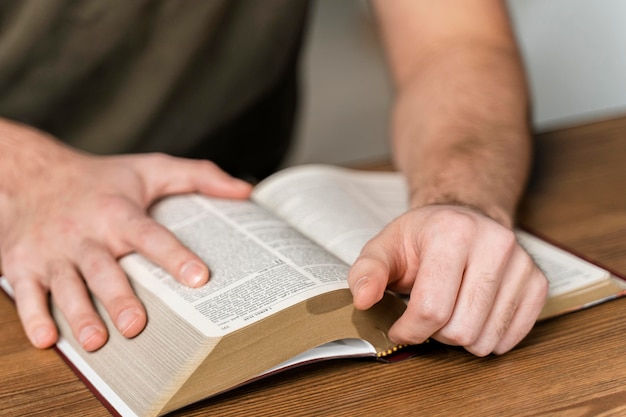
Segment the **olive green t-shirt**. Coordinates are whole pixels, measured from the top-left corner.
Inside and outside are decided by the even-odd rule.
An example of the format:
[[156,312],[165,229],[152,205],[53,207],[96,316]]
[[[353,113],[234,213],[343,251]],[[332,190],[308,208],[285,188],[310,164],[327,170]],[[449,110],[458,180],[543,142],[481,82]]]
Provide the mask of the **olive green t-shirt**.
[[307,1],[295,0],[1,0],[0,5],[0,116],[19,121],[45,130],[70,145],[98,154],[158,151],[182,156],[212,159],[236,175],[263,177],[275,168],[287,150],[296,102],[297,58],[307,11]]

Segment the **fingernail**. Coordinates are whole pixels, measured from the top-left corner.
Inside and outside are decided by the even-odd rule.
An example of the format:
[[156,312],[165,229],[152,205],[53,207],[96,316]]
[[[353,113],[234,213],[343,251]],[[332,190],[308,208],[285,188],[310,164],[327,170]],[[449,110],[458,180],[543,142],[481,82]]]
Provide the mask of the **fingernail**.
[[47,347],[50,343],[50,339],[51,337],[49,329],[45,326],[37,327],[33,333],[33,342],[36,347]]
[[135,323],[139,320],[140,316],[134,309],[130,308],[121,312],[118,317],[117,322],[117,327],[122,335],[126,336],[133,327]]
[[362,289],[368,285],[368,282],[369,280],[367,276],[365,276],[358,279],[354,286],[354,293],[355,295],[362,291]]
[[82,329],[79,336],[79,341],[82,346],[87,349],[90,347],[90,343],[95,339],[93,338],[99,337],[101,333],[99,329],[95,326],[91,325]]
[[196,287],[203,283],[205,279],[205,275],[206,269],[203,265],[196,261],[189,261],[181,267],[180,275],[182,279],[188,286],[192,287]]

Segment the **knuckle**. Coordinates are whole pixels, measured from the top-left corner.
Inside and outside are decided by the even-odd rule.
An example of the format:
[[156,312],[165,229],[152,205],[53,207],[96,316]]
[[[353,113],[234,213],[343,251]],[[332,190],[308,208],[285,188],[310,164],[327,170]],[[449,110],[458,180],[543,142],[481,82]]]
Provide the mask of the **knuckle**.
[[478,357],[485,357],[494,351],[495,347],[494,345],[482,343],[470,345],[463,345],[465,349],[474,355]]
[[465,247],[471,242],[474,237],[477,226],[476,221],[469,213],[460,212],[451,208],[444,208],[436,213],[429,223],[429,226],[433,228],[432,231],[437,234],[443,236],[450,246],[455,247]]
[[492,304],[500,282],[498,278],[493,273],[486,272],[479,274],[478,284],[471,288],[468,297],[470,308],[474,311],[483,311],[489,309]]
[[536,279],[534,280],[541,294],[547,295],[549,288],[550,284],[548,279],[537,267],[536,272]]
[[129,218],[130,208],[131,208],[128,201],[124,197],[117,195],[104,195],[100,197],[97,206],[98,211],[105,219],[110,218],[116,219],[119,218]]
[[495,336],[499,341],[509,330],[514,317],[517,310],[518,304],[512,301],[507,304],[507,305],[495,326]]
[[77,273],[73,266],[68,261],[61,259],[49,259],[45,265],[45,270],[50,292],[54,295],[62,292],[67,284],[78,277]]
[[508,255],[513,254],[518,246],[517,238],[513,230],[507,228],[503,228],[499,226],[495,226],[498,227],[498,232],[493,239],[497,239],[496,243],[496,247],[498,247],[502,253]]
[[[494,348],[491,353],[495,354],[496,355],[502,355],[506,353],[512,349],[513,348],[508,346],[504,346],[502,347],[498,346]],[[486,355],[487,354],[483,355],[486,356]]]
[[147,217],[139,217],[134,219],[133,223],[130,229],[132,230],[133,241],[137,247],[142,248],[148,247],[154,242],[156,237],[162,230],[162,228],[159,224]]
[[406,344],[419,344],[423,342],[424,342],[425,338],[416,333],[404,330],[398,336],[401,341]]
[[173,157],[162,152],[151,152],[144,155],[149,162],[158,166],[173,159]]
[[429,323],[431,327],[436,327],[434,328],[440,329],[446,324],[450,317],[450,313],[432,303],[423,303],[420,307],[416,315],[416,319],[419,323],[419,321]]
[[61,291],[56,290],[52,287],[51,294],[52,299],[63,315],[71,326],[82,325],[89,322],[93,317],[95,313],[91,311],[93,307],[86,297],[77,294],[73,297],[64,296]]
[[440,211],[436,220],[440,223],[453,230],[466,231],[473,231],[476,227],[476,220],[468,213],[452,209],[453,208],[445,208]]
[[373,269],[377,270],[381,268],[385,268],[386,269],[384,264],[375,258],[371,257],[367,255],[361,255],[353,262],[353,269],[357,271],[368,271]]
[[417,344],[424,342],[431,334],[421,326],[422,323],[403,317],[400,325],[398,321],[393,329],[394,338],[398,343]]
[[140,309],[142,305],[138,298],[131,292],[128,293],[124,292],[106,301],[105,307],[110,314],[110,316],[116,318],[124,311],[130,309]]
[[474,333],[467,330],[451,329],[453,330],[445,330],[440,332],[441,335],[453,345],[464,346],[470,346],[476,342],[476,336]]
[[548,295],[550,286],[549,283],[549,282],[544,276],[544,279],[540,281],[541,283],[540,291],[541,297],[545,299]]
[[79,259],[79,268],[85,277],[91,277],[98,276],[109,269],[110,263],[108,252],[106,253],[100,250],[90,241],[82,241],[79,252],[81,255]]
[[[118,316],[120,312],[130,307],[137,308],[140,304],[132,290],[122,278],[119,280],[107,280],[107,282],[100,286],[99,290],[94,293],[97,305],[108,313],[109,317],[114,318]],[[123,279],[126,280],[125,276]]]
[[29,259],[29,250],[23,250],[21,246],[17,246],[2,252],[2,270],[3,274],[9,278],[15,277],[23,275],[24,271],[24,265],[29,265],[28,261]]
[[534,288],[531,291],[532,293],[537,295],[538,298],[544,300],[547,298],[549,291],[549,281],[543,276],[542,275],[541,279],[536,279],[532,284]]
[[56,278],[66,276],[69,272],[69,267],[66,261],[59,259],[51,259],[46,262],[46,271],[48,275],[52,278]]
[[213,162],[209,160],[203,159],[200,160],[193,160],[193,162],[197,164],[200,168],[212,172],[220,168]]
[[501,233],[500,233],[502,241],[503,246],[512,248],[517,246],[518,244],[517,238],[514,231],[508,228],[501,228]]
[[98,260],[96,265],[101,265],[103,269],[94,269],[94,273],[88,273],[83,270],[84,279],[89,289],[97,299],[103,303],[107,303],[112,299],[124,294],[127,290],[127,283],[128,279],[121,268],[118,267],[117,264],[106,261]]
[[58,292],[68,278],[72,272],[69,267],[59,260],[49,260],[46,264],[46,274],[48,278],[50,290],[53,294]]

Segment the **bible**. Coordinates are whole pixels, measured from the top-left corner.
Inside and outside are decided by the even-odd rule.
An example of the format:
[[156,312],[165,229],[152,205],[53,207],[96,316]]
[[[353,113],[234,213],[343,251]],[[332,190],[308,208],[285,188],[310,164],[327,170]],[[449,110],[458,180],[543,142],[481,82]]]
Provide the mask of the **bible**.
[[[370,357],[381,360],[392,359],[401,355],[404,347],[394,345],[387,337],[387,330],[406,308],[406,298],[388,292],[377,305],[365,312],[353,308],[346,278],[349,268],[366,242],[408,207],[407,185],[398,173],[361,171],[325,165],[306,165],[285,169],[265,179],[255,187],[251,201],[234,201],[194,195],[179,195],[164,199],[151,208],[151,215],[175,233],[178,238],[204,260],[211,270],[211,281],[201,288],[191,289],[177,282],[163,270],[138,254],[127,255],[119,261],[148,313],[148,323],[143,332],[133,339],[126,339],[117,332],[100,305],[95,303],[110,330],[109,342],[97,352],[85,352],[74,339],[64,319],[53,306],[61,337],[57,349],[111,410],[122,416],[158,416],[289,367],[331,358]],[[523,230],[515,230],[518,239],[551,281],[549,297],[540,319],[545,319],[579,309],[623,295],[626,287],[621,278],[606,270]],[[11,293],[4,279],[1,285]]]

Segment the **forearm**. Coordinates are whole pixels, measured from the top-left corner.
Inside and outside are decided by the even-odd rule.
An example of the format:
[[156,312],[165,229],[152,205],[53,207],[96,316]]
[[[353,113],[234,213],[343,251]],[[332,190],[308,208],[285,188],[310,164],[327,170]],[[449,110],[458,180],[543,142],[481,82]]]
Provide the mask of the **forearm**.
[[398,167],[405,173],[410,185],[412,209],[398,217],[366,244],[352,267],[348,278],[357,308],[367,308],[379,300],[386,288],[411,295],[406,311],[388,332],[396,343],[418,343],[431,338],[450,345],[460,346],[477,355],[500,354],[512,349],[531,329],[543,306],[548,289],[548,281],[516,240],[510,228],[514,225],[513,217],[527,177],[531,148],[528,120],[528,94],[517,50],[508,22],[504,0],[380,0],[377,5],[398,96],[393,119],[394,156]]
[[529,99],[523,70],[503,4],[495,0],[441,0],[437,2],[414,0],[393,0],[379,2],[378,9],[397,92],[397,101],[394,109],[392,135],[395,162],[408,178],[411,191],[411,203],[415,207],[431,204],[451,203],[472,206],[510,227],[512,218],[527,176],[531,150],[528,120]]
[[523,76],[515,51],[487,45],[459,44],[432,53],[429,60],[419,67],[401,88],[393,119],[394,158],[397,165],[407,176],[411,191],[411,204],[415,207],[431,204],[462,204],[474,207],[507,226],[511,226],[513,216],[527,177],[531,148],[528,120],[528,99]]

